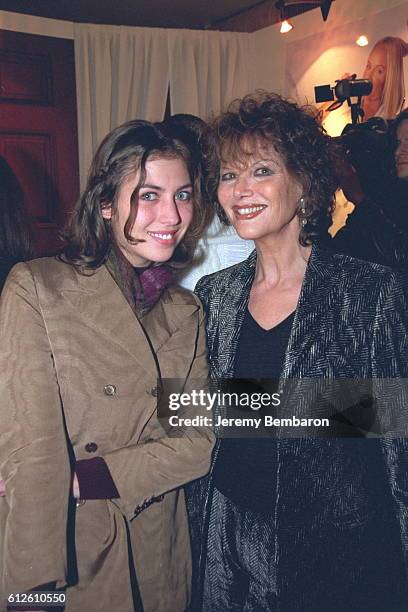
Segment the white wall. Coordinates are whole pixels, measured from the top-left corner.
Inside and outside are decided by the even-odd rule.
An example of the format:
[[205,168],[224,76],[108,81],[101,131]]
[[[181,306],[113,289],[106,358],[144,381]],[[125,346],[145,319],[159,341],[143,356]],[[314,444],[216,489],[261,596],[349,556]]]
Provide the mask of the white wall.
[[255,62],[253,78],[257,87],[283,94],[285,90],[285,82],[286,44],[306,38],[310,35],[325,31],[328,27],[335,28],[390,8],[405,4],[408,6],[407,0],[335,0],[331,7],[328,20],[324,22],[319,8],[310,11],[291,20],[294,27],[289,33],[283,35],[279,33],[279,28],[277,24],[258,31],[251,35],[251,41],[257,61]]

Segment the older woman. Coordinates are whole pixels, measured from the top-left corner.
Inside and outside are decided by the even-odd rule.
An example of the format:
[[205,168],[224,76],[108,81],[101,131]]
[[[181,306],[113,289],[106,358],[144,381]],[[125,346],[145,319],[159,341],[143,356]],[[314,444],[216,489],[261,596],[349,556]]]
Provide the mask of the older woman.
[[[2,350],[0,364],[0,472],[5,482],[6,495],[0,498],[0,573],[3,601],[0,607],[27,602],[44,604],[43,592],[53,590],[56,596],[66,596],[66,612],[140,612],[182,612],[189,603],[191,582],[190,543],[182,484],[205,474],[209,467],[213,435],[204,429],[185,429],[168,438],[157,417],[157,401],[164,378],[205,378],[207,370],[204,323],[201,305],[193,294],[175,285],[174,268],[188,261],[208,215],[201,193],[201,169],[199,153],[163,125],[133,120],[110,132],[95,155],[86,189],[74,212],[63,257],[39,259],[13,267],[1,296],[0,327]],[[78,474],[81,500],[76,505],[69,493],[74,472]]]
[[[199,280],[196,290],[208,313],[207,336],[213,378],[276,379],[294,383],[309,379],[361,379],[406,376],[408,354],[407,313],[398,279],[387,268],[321,250],[314,241],[327,225],[335,188],[331,142],[308,112],[276,95],[260,94],[236,102],[214,124],[221,159],[217,197],[222,220],[233,225],[240,237],[254,240],[256,249],[246,261]],[[337,417],[338,428],[320,438],[306,435],[294,439],[282,432],[262,438],[223,437],[219,443],[211,476],[190,489],[191,519],[198,563],[196,609],[214,612],[238,611],[255,612],[280,610],[287,612],[402,610],[406,604],[406,512],[407,486],[399,461],[403,441],[364,440],[371,405],[362,400],[359,424],[346,411]],[[313,412],[313,407],[301,393],[291,397],[290,384],[286,408]]]

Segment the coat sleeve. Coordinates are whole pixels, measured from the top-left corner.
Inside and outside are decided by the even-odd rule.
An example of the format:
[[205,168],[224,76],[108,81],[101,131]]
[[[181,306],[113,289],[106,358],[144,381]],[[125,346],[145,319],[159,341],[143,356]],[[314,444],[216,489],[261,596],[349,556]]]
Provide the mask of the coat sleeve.
[[[181,428],[174,437],[166,436],[140,444],[116,450],[104,455],[105,460],[121,498],[115,501],[128,518],[134,517],[164,494],[206,474],[210,468],[211,454],[215,439],[211,426]],[[205,335],[205,319],[201,307],[198,324],[195,356],[186,382],[206,379],[208,374],[207,355]]]
[[39,303],[34,279],[27,264],[19,264],[11,272],[1,296],[0,309],[0,335],[2,348],[0,358],[0,473],[6,484],[6,497],[0,498],[0,517],[3,542],[1,549],[1,584],[3,592],[24,592],[40,585],[55,582],[57,587],[65,587],[67,574],[66,530],[71,474],[59,388],[46,328]]
[[391,275],[390,281],[385,284],[378,302],[372,344],[374,388],[380,411],[379,417],[382,424],[382,435],[381,442],[389,476],[391,491],[396,506],[398,525],[399,523],[402,550],[405,560],[406,575],[408,581],[408,388],[408,310],[403,286],[397,276]]

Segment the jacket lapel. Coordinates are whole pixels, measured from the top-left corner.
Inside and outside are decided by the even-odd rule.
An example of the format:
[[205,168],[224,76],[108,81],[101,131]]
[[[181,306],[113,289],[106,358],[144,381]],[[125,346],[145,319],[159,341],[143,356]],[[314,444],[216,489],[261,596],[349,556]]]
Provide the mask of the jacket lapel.
[[200,309],[198,303],[190,304],[186,304],[183,300],[182,294],[178,293],[170,285],[164,293],[161,300],[156,304],[154,308],[150,311],[142,318],[141,323],[151,339],[155,353],[162,348],[167,349],[167,345],[176,331],[186,325],[190,325],[190,317]]
[[219,327],[218,338],[219,342],[217,376],[228,378],[232,377],[234,373],[234,362],[237,349],[240,332],[249,298],[250,291],[255,272],[256,260],[256,251],[253,251],[249,257],[244,261],[239,269],[239,272],[220,302],[219,317]]
[[281,378],[285,379],[303,376],[310,376],[310,360],[313,356],[313,345],[319,340],[322,317],[330,311],[332,298],[332,284],[331,279],[335,276],[333,268],[334,264],[329,252],[323,251],[316,246],[313,246],[303,282],[285,356]]
[[107,347],[111,341],[120,345],[153,379],[157,379],[158,371],[155,356],[150,342],[142,325],[133,312],[126,299],[104,265],[92,274],[88,275],[76,274],[76,282],[70,287],[66,288],[61,292],[66,302],[76,311],[73,320],[79,316],[87,321],[88,325],[107,338]]

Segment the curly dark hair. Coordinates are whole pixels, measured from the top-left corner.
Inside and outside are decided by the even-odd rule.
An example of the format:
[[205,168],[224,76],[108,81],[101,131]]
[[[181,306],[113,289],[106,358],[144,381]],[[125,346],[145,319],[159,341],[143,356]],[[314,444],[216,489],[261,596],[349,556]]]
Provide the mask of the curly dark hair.
[[273,146],[282,158],[289,173],[298,180],[303,189],[304,207],[306,211],[303,217],[307,223],[301,226],[299,241],[303,246],[307,246],[326,233],[331,223],[331,214],[334,208],[334,196],[337,186],[336,173],[335,169],[338,152],[333,141],[315,119],[315,109],[305,106],[303,107],[278,95],[262,91],[258,91],[232,102],[227,111],[213,121],[212,125],[218,160],[218,169],[212,173],[210,189],[212,193],[219,218],[225,225],[229,222],[215,195],[219,179],[219,168],[221,160],[240,163],[260,147]]
[[212,211],[202,190],[202,160],[199,146],[192,146],[185,135],[183,130],[168,126],[166,122],[156,123],[140,120],[132,120],[116,128],[105,137],[95,155],[90,169],[86,188],[75,208],[63,236],[67,243],[61,258],[65,261],[74,265],[81,271],[96,269],[104,263],[108,256],[112,241],[109,221],[104,220],[101,210],[111,205],[115,207],[121,186],[127,177],[135,172],[140,171],[139,179],[131,198],[130,213],[124,228],[124,234],[129,243],[135,244],[139,241],[132,238],[131,233],[137,214],[138,193],[146,178],[146,162],[153,159],[168,158],[179,158],[185,162],[193,185],[193,219],[182,241],[178,246],[168,264],[174,267],[182,267],[192,259],[196,244],[210,220]]

